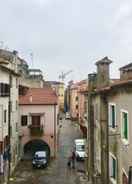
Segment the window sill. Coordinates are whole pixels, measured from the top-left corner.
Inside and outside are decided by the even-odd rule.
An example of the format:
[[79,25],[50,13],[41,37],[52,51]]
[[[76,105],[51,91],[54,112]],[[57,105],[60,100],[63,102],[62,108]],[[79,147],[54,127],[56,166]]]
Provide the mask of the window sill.
[[110,127],[109,126],[109,131],[116,132],[117,131],[117,127],[114,128]]
[[123,144],[125,145],[129,145],[129,143],[127,139],[122,139]]
[[114,178],[110,177],[110,182],[111,180],[112,184],[117,184],[117,182]]

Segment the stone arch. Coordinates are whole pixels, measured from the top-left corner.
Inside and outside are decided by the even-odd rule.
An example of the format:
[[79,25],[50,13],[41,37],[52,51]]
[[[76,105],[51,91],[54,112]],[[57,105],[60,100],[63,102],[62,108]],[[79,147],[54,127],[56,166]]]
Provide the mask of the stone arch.
[[44,141],[40,139],[33,139],[35,140],[31,140],[27,142],[24,146],[23,150],[24,154],[24,159],[29,159],[29,160],[33,158],[34,153],[37,151],[45,151],[47,152],[48,160],[50,157],[50,148],[48,144]]

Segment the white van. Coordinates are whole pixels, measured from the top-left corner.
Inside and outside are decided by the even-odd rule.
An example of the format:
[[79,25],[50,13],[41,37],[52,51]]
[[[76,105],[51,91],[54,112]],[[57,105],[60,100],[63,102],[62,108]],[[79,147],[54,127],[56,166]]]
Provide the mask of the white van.
[[85,150],[86,140],[84,139],[75,139],[74,144],[75,144],[74,148],[75,146],[75,151],[76,159],[77,161],[81,160],[85,160],[84,159],[86,155]]

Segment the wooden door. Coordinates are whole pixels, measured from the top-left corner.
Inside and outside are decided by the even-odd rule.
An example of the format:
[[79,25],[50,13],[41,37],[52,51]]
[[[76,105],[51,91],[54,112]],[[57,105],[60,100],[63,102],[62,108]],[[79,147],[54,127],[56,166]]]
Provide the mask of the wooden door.
[[32,125],[35,127],[40,127],[40,116],[32,116]]

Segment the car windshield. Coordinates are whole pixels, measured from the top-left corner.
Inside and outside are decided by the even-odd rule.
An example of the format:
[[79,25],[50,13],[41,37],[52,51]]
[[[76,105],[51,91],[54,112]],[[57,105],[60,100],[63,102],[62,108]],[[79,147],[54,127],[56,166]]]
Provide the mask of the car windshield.
[[79,151],[84,151],[85,150],[85,146],[83,145],[76,145],[76,150]]
[[35,156],[34,159],[39,160],[45,159],[45,157],[41,157]]

